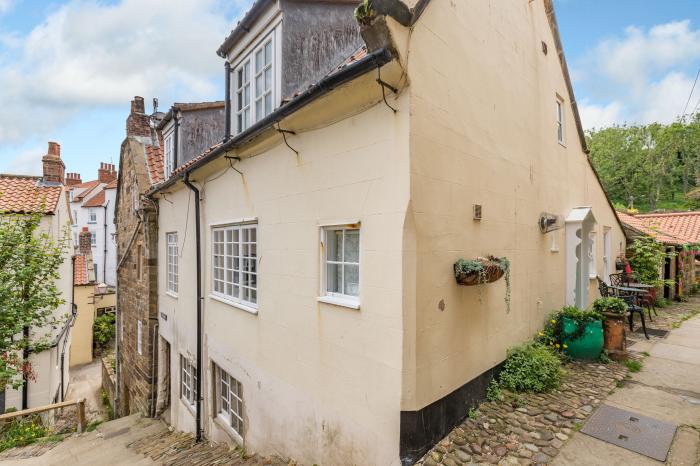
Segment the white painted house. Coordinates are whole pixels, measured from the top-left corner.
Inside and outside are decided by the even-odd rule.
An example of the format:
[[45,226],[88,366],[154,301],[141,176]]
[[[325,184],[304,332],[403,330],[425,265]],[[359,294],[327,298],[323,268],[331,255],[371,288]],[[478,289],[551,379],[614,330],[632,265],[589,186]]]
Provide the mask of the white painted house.
[[106,163],[101,163],[98,173],[98,179],[83,183],[79,174],[69,172],[66,176],[66,183],[68,187],[71,213],[73,220],[72,229],[73,241],[77,246],[79,232],[86,226],[92,235],[92,252],[97,282],[116,287],[116,250],[114,217],[117,180],[117,173],[114,165]]

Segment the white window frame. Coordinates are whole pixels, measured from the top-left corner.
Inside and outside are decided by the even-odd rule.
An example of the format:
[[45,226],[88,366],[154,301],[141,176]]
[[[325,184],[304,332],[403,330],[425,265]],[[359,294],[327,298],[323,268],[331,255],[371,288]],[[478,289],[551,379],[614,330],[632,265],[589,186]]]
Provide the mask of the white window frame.
[[165,179],[169,179],[175,169],[174,164],[174,130],[167,134],[164,138],[163,146],[164,162],[164,175]]
[[177,298],[179,287],[179,257],[178,236],[178,232],[168,232],[166,235],[166,293]]
[[242,441],[245,429],[244,413],[245,407],[243,399],[243,393],[242,383],[225,371],[215,363],[213,363],[214,375],[214,390],[215,410],[216,416],[226,427],[231,429],[236,436]]
[[182,401],[186,403],[189,407],[194,408],[196,403],[196,386],[197,382],[196,369],[195,365],[191,362],[182,354],[180,356],[180,397]]
[[[77,226],[78,224],[78,217],[77,210],[73,210],[72,212],[73,216],[73,226]],[[72,194],[72,191],[71,192]]]
[[[277,70],[279,65],[277,59],[275,29],[265,36],[248,54],[233,67],[232,92],[234,99],[234,103],[232,107],[234,126],[237,135],[270,114],[275,110],[277,99]],[[261,69],[257,70],[257,56],[262,51],[263,63]],[[266,63],[265,47],[269,45],[270,62]],[[265,85],[265,71],[269,71],[269,86]],[[262,78],[262,89],[259,94],[257,78]],[[268,95],[270,104],[269,109],[265,109],[265,100]],[[262,109],[258,110],[257,105],[260,100]],[[245,101],[246,89],[248,97]]]
[[[211,295],[218,299],[253,313],[257,313],[259,292],[258,280],[259,274],[258,225],[256,221],[212,226],[211,235]],[[255,278],[255,284],[251,285],[250,280],[246,286],[244,279],[245,274]],[[230,244],[228,241],[229,233],[231,240]],[[243,236],[247,236],[246,241]]]
[[97,246],[97,235],[96,231],[90,230],[91,238],[91,247],[96,248]]
[[565,120],[566,122],[565,114],[564,99],[557,95],[556,102],[556,114],[557,136],[557,140],[560,145],[565,145],[566,141],[566,137]]
[[91,224],[96,224],[97,222],[97,212],[95,208],[89,208],[88,211],[88,223]]
[[[361,283],[361,250],[362,236],[360,224],[354,224],[352,225],[332,225],[322,226],[321,237],[321,251],[322,255],[321,260],[321,295],[318,299],[318,301],[329,303],[356,309],[360,309]],[[356,296],[336,292],[328,291],[328,282],[327,277],[329,264],[333,264],[340,265],[344,274],[344,269],[346,265],[356,265],[358,268],[358,295]],[[328,233],[337,231],[343,231],[342,247],[343,251],[341,257],[341,261],[329,261],[327,256],[328,254]],[[358,258],[357,262],[345,261],[345,231],[358,231],[359,235],[358,244]],[[343,276],[341,287],[344,291],[345,285]]]

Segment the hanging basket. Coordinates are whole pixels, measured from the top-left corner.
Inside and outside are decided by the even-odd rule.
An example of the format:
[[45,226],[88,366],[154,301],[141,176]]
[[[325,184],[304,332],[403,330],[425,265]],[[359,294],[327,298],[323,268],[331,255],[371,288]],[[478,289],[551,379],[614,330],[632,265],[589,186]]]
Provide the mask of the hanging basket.
[[495,282],[503,276],[506,270],[499,259],[495,258],[477,258],[476,260],[466,261],[470,266],[467,272],[459,261],[454,264],[454,270],[456,281],[459,285],[470,286]]

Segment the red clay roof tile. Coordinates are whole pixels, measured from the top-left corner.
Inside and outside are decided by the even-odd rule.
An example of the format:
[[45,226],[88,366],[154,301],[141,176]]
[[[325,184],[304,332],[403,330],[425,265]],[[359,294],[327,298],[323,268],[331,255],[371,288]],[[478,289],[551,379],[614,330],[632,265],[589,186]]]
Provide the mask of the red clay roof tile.
[[41,177],[13,175],[0,175],[0,211],[8,213],[19,213],[40,212],[47,215],[55,213],[59,199],[64,186],[58,185],[48,185],[44,184]]
[[700,243],[700,212],[687,212],[656,214],[644,214],[632,215],[618,211],[618,215],[623,224],[636,230],[653,237],[660,242],[669,244],[680,245],[695,243]]
[[75,255],[74,274],[74,285],[77,286],[83,285],[87,285],[91,284],[89,279],[88,268],[88,260],[86,256],[82,254],[78,254],[80,255]]
[[104,205],[106,199],[104,187],[99,190],[96,194],[83,203],[82,207],[100,207]]

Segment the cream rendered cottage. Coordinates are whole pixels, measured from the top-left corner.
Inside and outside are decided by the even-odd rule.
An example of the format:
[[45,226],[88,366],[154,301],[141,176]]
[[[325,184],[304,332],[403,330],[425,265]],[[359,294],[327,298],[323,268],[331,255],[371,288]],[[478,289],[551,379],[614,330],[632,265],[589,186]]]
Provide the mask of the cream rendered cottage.
[[[288,455],[306,464],[410,465],[465,415],[485,393],[486,385],[510,348],[540,330],[547,313],[568,303],[585,307],[594,295],[595,275],[606,276],[624,241],[623,231],[589,162],[550,0],[485,2],[478,0],[373,1],[375,17],[362,18],[362,41],[351,11],[357,2],[257,1],[218,52],[226,59],[229,130],[223,142],[181,166],[151,194],[159,203],[158,329],[167,347],[171,380],[169,419],[174,426],[212,439],[239,441],[250,451]],[[451,270],[455,260],[488,255],[505,256],[511,261],[511,298],[508,306],[504,280],[477,287],[458,287]],[[558,219],[559,229],[543,234],[538,224],[544,211]],[[315,54],[303,41],[319,35],[330,48]]]

